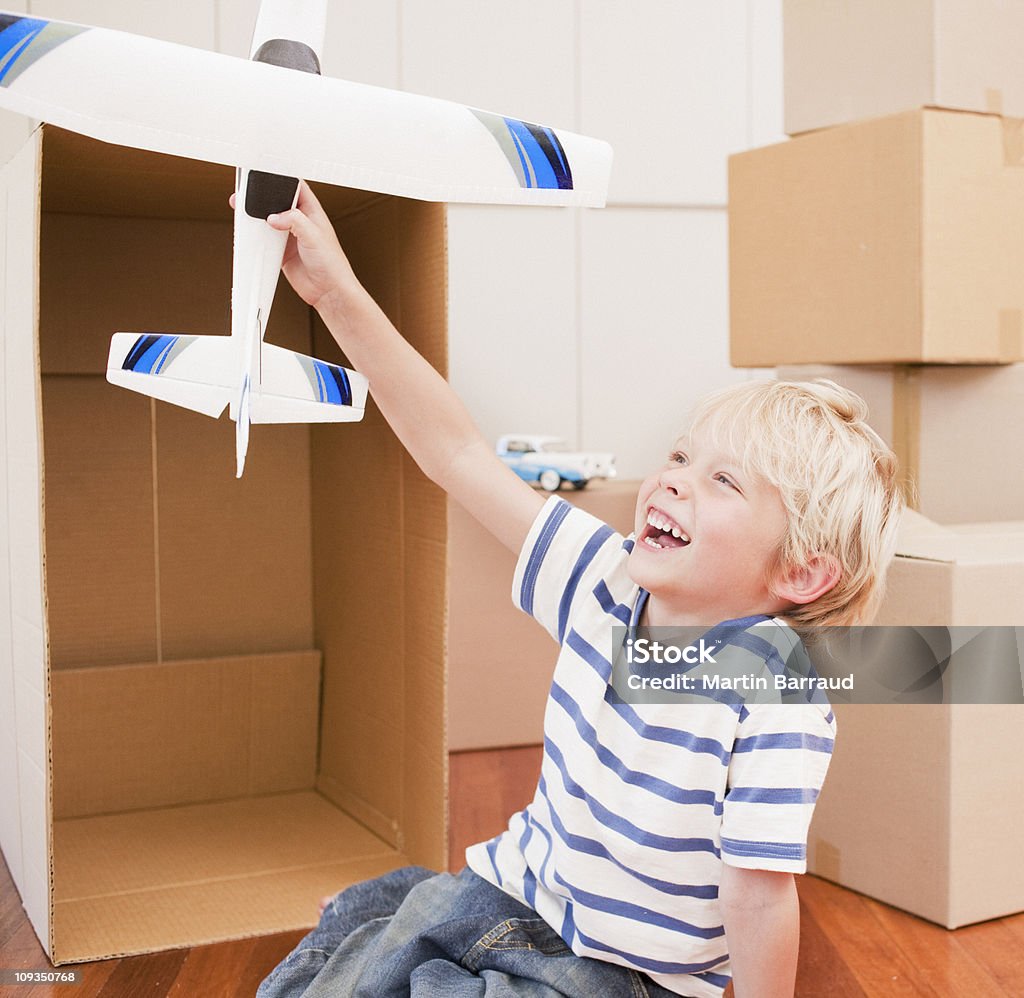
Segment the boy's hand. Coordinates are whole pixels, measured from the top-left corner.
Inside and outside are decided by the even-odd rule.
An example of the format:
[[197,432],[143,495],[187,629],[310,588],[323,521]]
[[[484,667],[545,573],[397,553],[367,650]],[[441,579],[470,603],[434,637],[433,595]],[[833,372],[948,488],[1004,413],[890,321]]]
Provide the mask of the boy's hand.
[[331,223],[319,202],[305,181],[301,181],[296,207],[286,212],[270,215],[267,221],[274,229],[290,232],[281,269],[298,295],[309,305],[320,311],[337,299],[339,306],[362,290],[341,247]]

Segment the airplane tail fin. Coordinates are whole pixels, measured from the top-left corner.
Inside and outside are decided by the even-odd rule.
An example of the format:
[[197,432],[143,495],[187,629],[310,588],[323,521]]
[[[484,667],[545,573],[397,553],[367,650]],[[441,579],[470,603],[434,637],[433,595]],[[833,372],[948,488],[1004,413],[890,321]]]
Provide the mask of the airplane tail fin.
[[219,417],[230,402],[236,373],[236,360],[229,336],[117,333],[112,337],[107,368],[107,379],[110,383],[214,417]]
[[361,420],[364,413],[368,388],[367,378],[357,372],[264,342],[262,346],[260,388],[258,395],[254,392],[250,402],[251,422],[256,423],[291,423],[352,422]]

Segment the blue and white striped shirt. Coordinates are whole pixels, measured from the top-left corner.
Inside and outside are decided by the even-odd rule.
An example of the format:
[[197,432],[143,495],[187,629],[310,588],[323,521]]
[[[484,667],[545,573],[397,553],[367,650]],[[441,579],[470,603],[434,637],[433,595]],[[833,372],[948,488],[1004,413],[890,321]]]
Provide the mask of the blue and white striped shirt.
[[[729,979],[728,955],[718,898],[721,865],[804,873],[807,828],[830,758],[836,725],[828,704],[626,704],[611,689],[611,626],[637,622],[646,594],[628,576],[626,562],[633,543],[588,514],[553,496],[538,515],[520,555],[513,582],[514,602],[537,619],[561,645],[545,713],[543,771],[532,803],[512,817],[504,834],[466,850],[467,863],[476,873],[532,906],[560,934],[575,953],[636,968],[673,992],[709,998],[719,997]],[[775,634],[792,643],[794,632],[774,621],[763,621],[745,633],[771,650]]]

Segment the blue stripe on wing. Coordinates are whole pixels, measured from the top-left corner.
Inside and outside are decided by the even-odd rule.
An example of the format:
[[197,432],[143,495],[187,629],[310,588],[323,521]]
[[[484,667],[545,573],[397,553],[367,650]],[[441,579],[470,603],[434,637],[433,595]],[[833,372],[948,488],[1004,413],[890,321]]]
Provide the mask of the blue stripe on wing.
[[504,120],[510,132],[522,165],[525,178],[525,186],[547,189],[573,189],[573,179],[566,155],[556,134],[552,129],[505,116]]
[[320,402],[337,405],[352,405],[352,395],[350,383],[346,372],[342,367],[318,360],[313,360],[316,376]]
[[49,22],[41,19],[25,17],[15,18],[5,17],[0,23],[0,82],[6,76],[24,51]]
[[138,338],[126,357],[122,365],[122,369],[138,373],[160,375],[163,366],[171,350],[180,337],[176,335],[156,334],[143,334]]

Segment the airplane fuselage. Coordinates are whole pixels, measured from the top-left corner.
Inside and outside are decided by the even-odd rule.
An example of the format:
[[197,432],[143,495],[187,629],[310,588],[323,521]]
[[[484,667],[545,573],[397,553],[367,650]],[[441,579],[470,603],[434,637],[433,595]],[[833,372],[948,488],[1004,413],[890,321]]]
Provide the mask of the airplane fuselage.
[[[231,337],[237,345],[238,371],[237,391],[229,412],[236,423],[238,475],[241,475],[248,443],[251,409],[261,390],[261,346],[273,302],[288,235],[266,225],[267,216],[292,209],[298,196],[299,179],[247,169],[237,170],[231,314]],[[250,52],[250,60],[320,75],[328,0],[264,0],[257,20]]]

